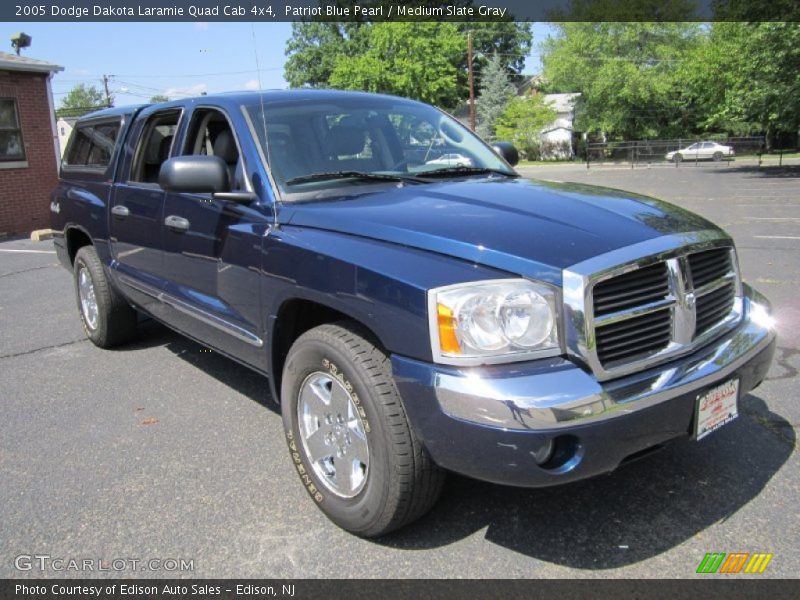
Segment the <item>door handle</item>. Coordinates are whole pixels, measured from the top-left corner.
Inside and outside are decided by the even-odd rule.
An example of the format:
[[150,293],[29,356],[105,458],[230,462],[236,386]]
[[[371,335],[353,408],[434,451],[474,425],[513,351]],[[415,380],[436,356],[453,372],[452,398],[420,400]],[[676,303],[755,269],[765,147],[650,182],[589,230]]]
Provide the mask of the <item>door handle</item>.
[[187,231],[190,227],[190,222],[185,218],[173,215],[165,217],[164,224],[169,228],[180,232]]
[[118,217],[123,218],[129,216],[130,212],[126,206],[122,205],[114,205],[111,210],[112,214]]

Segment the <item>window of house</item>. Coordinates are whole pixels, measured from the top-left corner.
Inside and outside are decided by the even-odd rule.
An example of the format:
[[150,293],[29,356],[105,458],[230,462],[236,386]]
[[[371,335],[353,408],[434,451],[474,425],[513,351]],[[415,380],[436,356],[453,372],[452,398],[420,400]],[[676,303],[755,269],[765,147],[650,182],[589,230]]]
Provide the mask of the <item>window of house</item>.
[[13,161],[25,161],[25,153],[16,100],[12,98],[0,98],[0,161],[6,162]]
[[119,121],[81,125],[74,130],[63,166],[97,168],[103,170],[109,165],[120,127]]

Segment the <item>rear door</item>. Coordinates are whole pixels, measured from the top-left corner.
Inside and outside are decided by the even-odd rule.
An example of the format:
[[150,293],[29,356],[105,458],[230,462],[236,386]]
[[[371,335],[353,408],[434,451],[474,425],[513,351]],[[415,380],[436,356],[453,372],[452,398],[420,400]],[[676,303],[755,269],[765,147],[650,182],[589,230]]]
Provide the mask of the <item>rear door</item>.
[[702,142],[701,146],[699,158],[702,159],[708,159],[712,158],[715,148],[715,144],[711,142]]
[[110,213],[111,250],[120,283],[126,286],[126,290],[136,302],[157,316],[162,316],[160,304],[157,299],[165,284],[162,231],[163,225],[164,191],[158,186],[158,175],[161,165],[170,154],[183,111],[179,107],[143,113],[134,126],[125,149],[126,155],[122,167],[121,182],[115,185]]

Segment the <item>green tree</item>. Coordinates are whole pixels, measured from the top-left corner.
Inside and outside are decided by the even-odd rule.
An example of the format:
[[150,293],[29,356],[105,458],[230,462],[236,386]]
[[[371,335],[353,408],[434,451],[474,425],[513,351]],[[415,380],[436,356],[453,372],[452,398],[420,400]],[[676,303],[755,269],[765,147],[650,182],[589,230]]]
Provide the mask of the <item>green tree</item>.
[[337,23],[331,22],[310,21],[310,22],[292,22],[292,35],[287,41],[285,52],[287,57],[284,67],[284,76],[291,87],[325,87],[329,85],[329,81],[337,60],[341,56],[352,56],[356,54],[355,44],[352,39],[357,30],[361,28],[362,23],[358,22]]
[[702,41],[702,27],[695,23],[677,23],[563,22],[555,25],[558,34],[543,43],[544,74],[552,91],[581,92],[576,111],[576,128],[588,132],[603,132],[617,138],[636,139],[685,135],[698,127],[697,119],[686,103],[686,83],[681,77],[680,65],[695,56],[693,52]]
[[[397,26],[402,31],[407,23],[393,23],[361,21],[343,23],[316,20],[292,24],[292,34],[286,45],[285,77],[291,87],[328,87],[332,85],[331,78],[338,61],[357,59],[370,50],[371,34],[362,32],[379,25],[379,30]],[[503,58],[512,82],[520,79],[526,56],[531,48],[532,37],[530,24],[510,21],[496,22],[469,22],[453,23],[461,38],[460,51],[447,57],[455,69],[455,80],[460,99],[466,99],[468,95],[467,62],[467,33],[471,33],[473,40],[475,81],[479,86],[483,71],[490,57],[496,53]],[[428,5],[449,4],[468,5],[472,0],[457,0],[448,3],[432,0]],[[355,0],[336,0],[336,5],[353,8]],[[416,33],[422,35],[428,32],[436,32],[436,28],[424,28]],[[406,4],[416,0],[400,0],[394,4]],[[429,60],[428,55],[420,60]]]
[[459,102],[460,95],[457,79],[457,63],[462,51],[462,38],[456,27],[452,23],[421,22],[381,23],[360,28],[354,35],[353,43],[366,49],[355,56],[338,55],[328,81],[331,87],[393,94],[409,97],[448,108],[453,107]]
[[106,102],[104,95],[94,86],[88,86],[85,84],[78,84],[63,98],[60,108],[57,112],[57,116],[71,116],[76,117],[109,106]]
[[506,66],[499,54],[495,53],[485,67],[476,106],[478,120],[477,133],[485,139],[493,139],[495,134],[495,123],[499,116],[503,114],[509,102],[516,93],[516,89],[510,82]]
[[539,156],[541,144],[541,132],[557,118],[557,112],[546,102],[542,93],[529,96],[513,98],[508,104],[504,112],[496,121],[496,134],[498,138],[511,141],[528,159],[534,159]]
[[165,102],[169,101],[169,98],[165,95],[161,94],[157,94],[153,96],[152,96],[149,101],[151,103],[158,103]]
[[[495,21],[493,22],[472,22],[456,24],[466,40],[467,33],[472,33],[475,57],[474,64],[475,82],[480,85],[484,70],[493,56],[498,56],[503,62],[512,83],[521,83],[525,60],[532,47],[533,40],[530,23],[507,21]],[[460,66],[465,74],[467,69],[466,54],[463,54]]]
[[703,127],[710,130],[725,131],[734,135],[765,134],[770,147],[781,136],[793,137],[795,144],[800,122],[800,23],[766,23],[718,22],[713,24],[707,40],[693,61],[687,63],[684,73],[692,94],[691,100],[703,110]]

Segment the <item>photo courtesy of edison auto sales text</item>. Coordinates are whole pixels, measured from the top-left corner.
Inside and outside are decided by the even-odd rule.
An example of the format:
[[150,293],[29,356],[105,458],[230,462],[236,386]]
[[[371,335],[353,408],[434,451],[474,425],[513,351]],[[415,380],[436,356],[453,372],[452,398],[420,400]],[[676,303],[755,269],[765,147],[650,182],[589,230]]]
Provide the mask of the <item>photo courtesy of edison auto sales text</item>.
[[115,595],[128,596],[196,596],[200,597],[217,596],[223,593],[232,593],[238,596],[261,597],[273,598],[277,597],[292,598],[296,595],[296,584],[283,584],[279,587],[274,585],[238,584],[225,586],[206,584],[188,584],[168,583],[160,585],[123,584],[73,585],[61,583],[53,584],[30,584],[16,583],[13,591],[18,597],[31,596],[37,597],[50,595],[54,596],[83,597],[102,597]]

